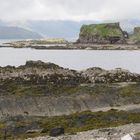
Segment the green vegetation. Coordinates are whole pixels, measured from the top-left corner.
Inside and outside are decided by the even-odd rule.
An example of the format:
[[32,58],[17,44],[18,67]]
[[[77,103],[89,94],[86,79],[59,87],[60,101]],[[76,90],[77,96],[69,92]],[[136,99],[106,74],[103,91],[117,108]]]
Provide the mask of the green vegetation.
[[114,23],[110,24],[95,24],[87,25],[83,25],[81,29],[81,35],[90,35],[88,34],[93,35],[98,35],[103,37],[107,37],[114,36],[123,37],[123,34],[121,29],[117,23],[112,24]]
[[45,44],[43,45],[48,44],[56,44],[54,43],[59,44],[65,44],[68,42],[63,38],[49,38],[47,39],[33,40],[29,41],[33,44],[43,44],[41,45]]
[[[27,127],[25,126],[30,126],[35,123],[37,123],[39,128],[43,129],[42,133],[40,133],[38,132],[29,134],[24,132],[18,134],[13,136],[12,134],[8,133],[7,132],[8,138],[8,139],[12,139],[19,138],[23,139],[29,137],[33,137],[38,136],[47,135],[50,130],[51,129],[56,127],[60,127],[60,126],[64,128],[66,133],[78,132],[101,128],[114,127],[126,124],[133,123],[140,123],[140,113],[133,113],[122,111],[118,111],[113,109],[106,112],[101,112],[103,111],[93,113],[89,111],[87,111],[79,113],[77,111],[77,113],[66,116],[67,115],[62,116],[50,117],[33,117],[32,119],[28,120],[19,120],[15,121],[15,125],[16,129],[23,128]],[[3,136],[3,134],[1,134],[0,137],[1,139]]]
[[[86,94],[98,97],[103,96],[109,96],[111,100],[112,97],[119,97],[123,98],[127,97],[131,97],[131,99],[135,99],[133,98],[138,97],[137,99],[139,99],[140,95],[140,87],[139,83],[130,84],[120,87],[119,85],[113,84],[99,84],[91,85],[90,87],[90,84],[81,85],[77,84],[84,80],[84,79],[77,78],[76,81],[74,77],[70,77],[67,79],[63,79],[63,77],[59,75],[54,75],[54,76],[47,78],[46,76],[43,80],[41,77],[33,77],[35,76],[30,77],[30,80],[25,80],[20,78],[16,78],[16,79],[1,81],[0,89],[2,90],[1,94],[7,95],[24,96],[24,95],[29,96],[44,96],[49,94],[58,95],[65,95],[78,94],[83,95],[81,94]],[[72,81],[73,85],[71,83]]]
[[84,112],[80,113],[76,113],[68,116],[55,117],[49,118],[42,118],[40,122],[41,126],[41,127],[49,129],[60,126],[65,128],[65,131],[68,132],[77,132],[84,131],[88,130],[101,128],[108,127],[112,127],[126,124],[131,123],[139,123],[140,121],[140,113],[132,113],[121,111],[111,110],[107,112],[99,112],[93,113],[89,111]]
[[131,36],[130,34],[130,40],[135,41],[135,42],[140,41],[140,27],[136,27],[134,30],[134,32]]
[[[107,84],[97,84],[93,86],[90,87],[89,85],[80,85],[76,84],[70,85],[72,84],[67,84],[67,81],[59,79],[61,78],[51,77],[48,82],[48,78],[44,80],[38,77],[37,77],[33,79],[32,78],[28,81],[18,78],[14,80],[6,80],[3,82],[1,82],[0,88],[5,94],[6,95],[18,95],[23,96],[25,95],[30,96],[34,96],[45,95],[49,93],[50,94],[58,95],[69,94],[67,95],[74,94],[90,94],[95,95],[97,96],[101,94],[105,94],[109,93],[110,94],[114,92],[114,88],[110,86]],[[69,83],[72,79],[72,83],[73,82],[80,83],[72,78],[69,78],[68,81]],[[57,79],[61,80],[60,81],[59,80],[57,85],[57,80]],[[37,81],[39,82],[36,82]]]
[[139,83],[137,84],[132,84],[121,88],[120,91],[120,95],[124,97],[131,97],[135,96],[140,97],[140,88]]

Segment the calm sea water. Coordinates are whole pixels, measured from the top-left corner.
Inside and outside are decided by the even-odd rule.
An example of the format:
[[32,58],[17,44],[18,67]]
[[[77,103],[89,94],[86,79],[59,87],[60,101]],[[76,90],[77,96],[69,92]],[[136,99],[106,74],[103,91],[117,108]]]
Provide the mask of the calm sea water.
[[59,65],[63,67],[78,70],[82,70],[91,67],[99,67],[107,69],[122,68],[130,70],[131,72],[135,72],[140,73],[140,51],[102,51],[82,50],[42,50],[28,49],[22,48],[24,49],[6,48],[0,48],[0,66],[4,66],[11,65],[16,66],[23,65],[28,60],[41,60],[45,62],[51,62]]

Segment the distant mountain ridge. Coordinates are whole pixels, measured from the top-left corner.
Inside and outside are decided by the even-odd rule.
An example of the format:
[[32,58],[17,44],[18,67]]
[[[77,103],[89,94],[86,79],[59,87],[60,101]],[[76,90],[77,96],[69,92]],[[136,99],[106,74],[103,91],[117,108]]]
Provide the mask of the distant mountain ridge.
[[0,26],[0,39],[39,39],[43,37],[39,34],[35,32],[19,27],[9,26]]
[[132,32],[134,28],[135,27],[140,26],[140,20],[136,19],[123,19],[125,20],[110,21],[106,21],[88,20],[79,21],[65,20],[27,20],[26,22],[24,21],[10,21],[8,22],[0,20],[0,26],[19,26],[28,29],[32,31],[34,31],[44,36],[44,37],[57,38],[64,38],[68,40],[77,40],[79,35],[80,29],[83,24],[94,24],[103,23],[116,22],[120,22],[120,26],[121,26],[123,30],[125,30],[129,32]]

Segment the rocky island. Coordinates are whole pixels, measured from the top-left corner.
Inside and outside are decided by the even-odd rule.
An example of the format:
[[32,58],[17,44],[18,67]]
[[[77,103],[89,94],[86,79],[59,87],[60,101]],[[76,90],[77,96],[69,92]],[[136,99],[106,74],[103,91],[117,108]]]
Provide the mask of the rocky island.
[[119,140],[127,135],[137,138],[139,137],[140,127],[139,128],[140,120],[140,74],[132,73],[126,70],[119,68],[112,70],[106,70],[96,67],[81,71],[77,71],[64,68],[52,63],[45,63],[41,61],[27,61],[25,65],[17,67],[10,66],[4,67],[0,67],[0,139],[23,139],[37,137],[35,140],[45,140],[52,139],[57,140],[57,137],[62,134],[62,136],[58,137],[59,140],[81,140],[83,136],[86,140],[96,139]]
[[128,36],[127,32],[123,31],[120,26],[119,23],[109,23],[105,24],[99,24],[83,25],[81,28],[79,38],[77,42],[79,43],[83,43],[87,44],[85,43],[101,44],[125,44],[126,42],[126,38],[127,40]]
[[103,23],[101,24],[96,24],[84,25],[81,27],[78,40],[75,42],[69,42],[62,38],[54,38],[48,39],[50,38],[44,39],[26,40],[13,42],[2,44],[0,47],[5,47],[24,48],[44,49],[79,49],[98,50],[139,50],[140,48],[140,27],[135,27],[133,33],[127,33],[129,32],[123,30],[120,26],[120,23]]
[[126,31],[122,31],[124,30],[120,27],[120,23],[104,23],[102,24],[98,24],[84,25],[82,26],[80,31],[79,38],[76,43],[76,47],[82,48],[85,49],[102,50],[139,50],[140,46],[139,41],[140,43],[140,29],[139,27],[135,27],[133,33],[129,33]]

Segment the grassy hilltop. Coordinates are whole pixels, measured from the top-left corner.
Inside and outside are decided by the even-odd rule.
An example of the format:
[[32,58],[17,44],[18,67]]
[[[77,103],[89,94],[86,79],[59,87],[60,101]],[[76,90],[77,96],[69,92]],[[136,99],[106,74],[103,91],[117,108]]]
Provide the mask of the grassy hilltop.
[[123,34],[121,28],[119,27],[119,23],[111,23],[109,24],[99,24],[83,25],[81,28],[81,33],[79,34],[84,35],[98,35],[102,37],[115,36],[123,37]]

